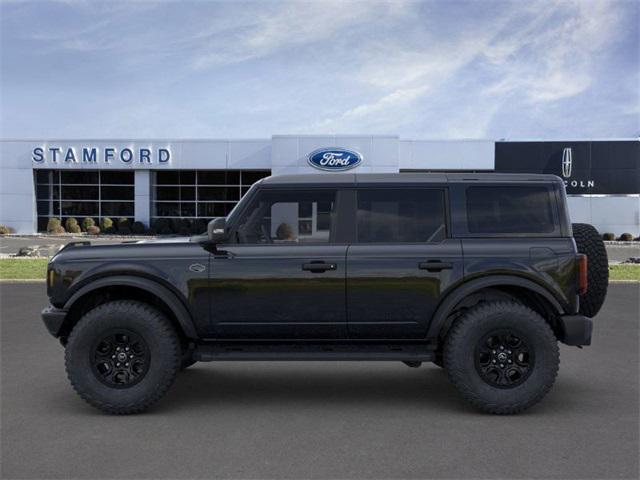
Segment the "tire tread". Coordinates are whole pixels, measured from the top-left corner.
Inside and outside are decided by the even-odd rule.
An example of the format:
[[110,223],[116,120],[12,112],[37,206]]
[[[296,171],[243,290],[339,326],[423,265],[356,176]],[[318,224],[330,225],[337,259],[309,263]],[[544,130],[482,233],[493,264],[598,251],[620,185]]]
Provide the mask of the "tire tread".
[[600,310],[604,302],[608,288],[609,274],[607,252],[603,241],[598,231],[591,224],[576,223],[572,224],[573,234],[579,252],[588,256],[588,290],[584,295],[580,295],[580,313],[589,317],[594,317]]
[[168,339],[175,353],[172,357],[174,361],[164,382],[156,387],[140,401],[117,405],[94,397],[78,383],[70,373],[72,366],[68,348],[65,353],[65,365],[68,378],[73,388],[80,397],[91,405],[108,414],[121,415],[135,414],[144,411],[154,404],[165,394],[172,384],[180,368],[181,362],[181,349],[178,337],[173,326],[165,316],[153,307],[143,302],[128,300],[118,300],[102,304],[87,313],[74,327],[69,335],[68,344],[74,342],[76,338],[82,335],[84,330],[89,328],[91,319],[100,315],[104,310],[117,308],[124,314],[140,314],[153,319],[157,324],[158,334]]
[[[559,349],[556,337],[549,325],[540,315],[523,304],[513,301],[497,301],[483,303],[471,309],[453,325],[446,338],[444,352],[444,363],[448,377],[451,382],[467,401],[477,408],[489,413],[502,415],[519,413],[531,407],[540,401],[551,389],[556,379],[559,367]],[[542,385],[537,394],[527,399],[507,404],[488,402],[480,397],[470,384],[464,371],[461,359],[470,352],[463,351],[464,347],[459,340],[465,331],[473,326],[487,316],[500,311],[507,311],[529,317],[534,322],[542,335],[552,346],[555,367],[552,371],[548,380]]]

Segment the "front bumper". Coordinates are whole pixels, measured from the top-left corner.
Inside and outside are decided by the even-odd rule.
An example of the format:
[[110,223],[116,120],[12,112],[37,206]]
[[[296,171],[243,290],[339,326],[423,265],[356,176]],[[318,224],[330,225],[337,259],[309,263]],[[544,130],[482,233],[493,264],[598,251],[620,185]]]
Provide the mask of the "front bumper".
[[593,326],[593,322],[591,318],[580,315],[565,315],[560,317],[560,326],[562,335],[560,339],[562,342],[568,345],[575,346],[590,345],[591,341]]
[[41,311],[41,315],[44,323],[48,331],[55,337],[59,337],[65,320],[68,312],[65,310],[59,309],[50,305]]

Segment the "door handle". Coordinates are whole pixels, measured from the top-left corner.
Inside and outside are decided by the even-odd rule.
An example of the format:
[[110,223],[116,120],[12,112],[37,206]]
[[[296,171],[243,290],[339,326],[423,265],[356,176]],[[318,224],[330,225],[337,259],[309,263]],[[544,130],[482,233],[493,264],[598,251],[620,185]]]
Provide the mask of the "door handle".
[[324,272],[328,270],[337,270],[337,265],[333,263],[317,262],[306,263],[302,264],[302,270],[307,271],[314,273],[320,273]]
[[450,262],[432,261],[423,262],[419,263],[418,268],[422,270],[426,270],[430,272],[436,272],[448,269],[452,269],[454,265]]

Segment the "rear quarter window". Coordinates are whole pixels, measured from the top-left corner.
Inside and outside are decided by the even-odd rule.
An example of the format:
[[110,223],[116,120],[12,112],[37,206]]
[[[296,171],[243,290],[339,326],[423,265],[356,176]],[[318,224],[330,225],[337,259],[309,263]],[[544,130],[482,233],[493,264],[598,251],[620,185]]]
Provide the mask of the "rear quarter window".
[[536,234],[553,233],[556,229],[551,193],[548,188],[541,186],[475,186],[466,188],[466,208],[468,229],[471,234]]

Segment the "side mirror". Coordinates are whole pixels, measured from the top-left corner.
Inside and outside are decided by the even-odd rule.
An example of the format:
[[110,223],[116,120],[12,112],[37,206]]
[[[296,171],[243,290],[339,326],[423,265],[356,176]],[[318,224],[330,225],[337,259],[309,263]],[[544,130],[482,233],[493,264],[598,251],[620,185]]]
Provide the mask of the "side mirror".
[[209,241],[213,243],[220,243],[224,242],[227,238],[226,225],[226,217],[219,217],[212,220],[208,223],[207,229],[207,233]]

